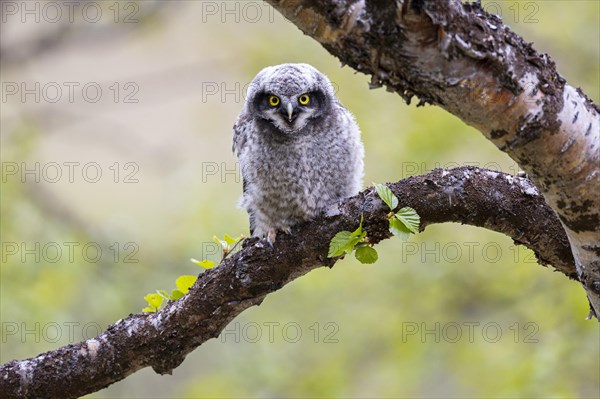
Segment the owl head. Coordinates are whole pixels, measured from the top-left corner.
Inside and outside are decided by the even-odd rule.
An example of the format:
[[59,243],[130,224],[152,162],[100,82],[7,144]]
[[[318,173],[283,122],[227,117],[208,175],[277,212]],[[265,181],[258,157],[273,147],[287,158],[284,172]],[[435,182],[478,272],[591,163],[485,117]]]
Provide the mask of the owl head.
[[308,64],[282,64],[265,68],[258,73],[249,86],[246,101],[246,106],[249,113],[254,116],[275,126],[278,131],[284,134],[298,133],[304,129],[311,120],[324,116],[336,100],[332,85],[328,78],[316,69]]

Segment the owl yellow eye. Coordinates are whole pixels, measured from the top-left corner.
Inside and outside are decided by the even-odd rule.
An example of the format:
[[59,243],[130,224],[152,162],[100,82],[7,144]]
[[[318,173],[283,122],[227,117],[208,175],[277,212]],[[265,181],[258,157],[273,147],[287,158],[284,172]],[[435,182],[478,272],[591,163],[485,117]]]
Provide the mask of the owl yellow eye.
[[302,94],[298,99],[299,103],[302,105],[306,105],[310,102],[310,98],[308,94]]
[[275,96],[276,95],[271,95],[269,98],[269,105],[273,107],[278,106],[280,102],[280,101],[279,97]]

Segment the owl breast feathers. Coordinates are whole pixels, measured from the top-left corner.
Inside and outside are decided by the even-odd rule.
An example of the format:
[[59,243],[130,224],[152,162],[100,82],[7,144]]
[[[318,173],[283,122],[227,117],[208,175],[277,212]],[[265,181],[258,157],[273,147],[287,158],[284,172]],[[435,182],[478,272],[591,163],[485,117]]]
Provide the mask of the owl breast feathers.
[[283,64],[266,68],[259,72],[249,86],[245,104],[234,126],[233,149],[237,153],[243,180],[243,195],[239,204],[249,213],[251,235],[262,237],[266,235],[273,241],[277,231],[289,232],[292,226],[317,216],[323,208],[358,192],[360,188],[363,174],[363,147],[360,137],[360,130],[352,115],[337,99],[329,79],[313,67],[306,64]]

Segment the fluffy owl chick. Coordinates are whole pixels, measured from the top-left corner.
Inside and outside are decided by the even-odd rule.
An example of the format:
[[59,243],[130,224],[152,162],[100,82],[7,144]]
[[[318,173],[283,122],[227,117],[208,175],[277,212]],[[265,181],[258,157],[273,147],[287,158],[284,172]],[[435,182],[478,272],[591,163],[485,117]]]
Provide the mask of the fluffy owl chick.
[[265,68],[257,74],[249,86],[245,104],[233,128],[233,151],[237,153],[243,179],[243,195],[239,204],[249,212],[251,235],[261,237],[267,235],[270,242],[274,242],[277,231],[290,232],[290,227],[300,222],[312,219],[326,206],[357,193],[361,187],[364,149],[360,137],[360,130],[352,115],[337,99],[329,79],[309,64],[282,64]]

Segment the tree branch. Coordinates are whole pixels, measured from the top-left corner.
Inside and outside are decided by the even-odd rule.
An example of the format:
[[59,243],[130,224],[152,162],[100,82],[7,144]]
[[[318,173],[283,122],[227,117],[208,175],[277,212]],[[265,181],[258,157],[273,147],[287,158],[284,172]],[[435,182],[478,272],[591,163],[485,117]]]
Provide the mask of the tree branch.
[[428,103],[438,105],[479,130],[500,149],[508,154],[522,167],[541,190],[548,203],[558,214],[568,235],[577,266],[578,277],[587,293],[596,315],[600,314],[600,133],[600,114],[597,106],[590,101],[581,90],[569,86],[557,72],[554,63],[547,54],[540,54],[504,24],[499,18],[484,11],[478,3],[464,3],[459,0],[406,0],[384,1],[346,0],[266,0],[304,32],[322,44],[324,48],[357,71],[372,75],[371,87],[387,86],[388,91],[396,92],[408,102],[415,95],[419,97],[421,105]]
[[[270,247],[265,240],[248,239],[243,249],[226,259],[216,268],[204,272],[187,295],[178,301],[168,303],[165,308],[155,313],[137,314],[116,322],[98,337],[57,349],[23,361],[12,361],[0,367],[0,391],[2,398],[43,397],[63,398],[80,396],[102,389],[149,365],[159,374],[169,373],[183,361],[187,354],[210,338],[215,338],[232,319],[250,306],[259,305],[268,294],[279,289],[289,282],[322,265],[333,266],[337,259],[327,259],[329,241],[340,230],[355,230],[362,213],[364,217],[363,227],[372,243],[391,237],[386,216],[389,211],[371,187],[357,195],[329,208],[323,216],[294,228],[292,235],[280,234],[274,246]],[[468,167],[449,170],[436,170],[426,175],[408,178],[389,185],[399,199],[400,207],[411,206],[421,215],[422,229],[433,223],[456,222],[482,227],[506,234],[518,243],[533,249],[541,264],[550,264],[570,278],[576,278],[576,271],[566,236],[556,215],[546,204],[534,185],[526,179],[502,173]]]

